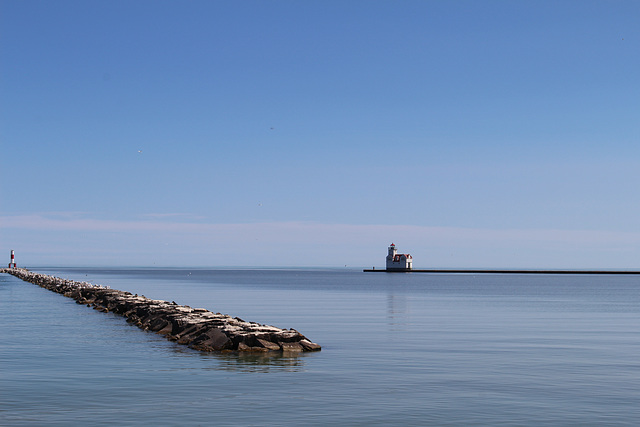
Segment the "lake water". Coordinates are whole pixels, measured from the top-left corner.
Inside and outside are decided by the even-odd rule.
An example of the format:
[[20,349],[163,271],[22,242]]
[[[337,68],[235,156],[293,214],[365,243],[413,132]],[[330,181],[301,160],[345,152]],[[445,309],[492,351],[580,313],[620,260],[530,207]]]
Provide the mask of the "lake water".
[[31,271],[111,286],[118,289],[236,316],[243,319],[297,330],[324,347],[322,351],[291,356],[199,353],[132,326],[119,316],[98,312],[67,298],[5,274],[0,275],[0,426],[132,425],[193,426],[403,425],[428,426],[640,426],[640,276],[409,274],[364,273],[353,269],[67,269],[42,267]]

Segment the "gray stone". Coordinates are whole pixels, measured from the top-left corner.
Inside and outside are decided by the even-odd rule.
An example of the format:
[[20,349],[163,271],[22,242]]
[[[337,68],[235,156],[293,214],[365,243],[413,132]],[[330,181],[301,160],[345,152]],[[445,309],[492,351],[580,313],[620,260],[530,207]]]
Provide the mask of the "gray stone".
[[283,342],[279,343],[282,350],[282,351],[287,352],[300,352],[304,351],[304,349],[300,343],[296,342]]
[[265,348],[269,350],[276,351],[280,350],[280,345],[277,344],[263,339],[257,339],[258,344]]

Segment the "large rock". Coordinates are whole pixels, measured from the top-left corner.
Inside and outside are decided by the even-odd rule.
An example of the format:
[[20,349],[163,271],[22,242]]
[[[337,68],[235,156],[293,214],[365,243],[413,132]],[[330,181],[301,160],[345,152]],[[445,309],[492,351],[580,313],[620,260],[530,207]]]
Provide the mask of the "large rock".
[[201,334],[189,344],[189,347],[203,351],[212,351],[229,350],[233,349],[233,344],[231,339],[223,332],[219,329],[215,328],[211,328]]

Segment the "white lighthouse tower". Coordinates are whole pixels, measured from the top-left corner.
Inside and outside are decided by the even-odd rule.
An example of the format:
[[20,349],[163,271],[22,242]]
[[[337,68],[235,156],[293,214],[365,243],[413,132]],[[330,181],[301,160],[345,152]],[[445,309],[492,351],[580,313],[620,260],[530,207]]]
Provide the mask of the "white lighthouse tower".
[[386,258],[386,270],[395,272],[410,271],[412,270],[412,256],[409,254],[398,254],[397,249],[394,243],[391,243],[388,249],[388,254]]

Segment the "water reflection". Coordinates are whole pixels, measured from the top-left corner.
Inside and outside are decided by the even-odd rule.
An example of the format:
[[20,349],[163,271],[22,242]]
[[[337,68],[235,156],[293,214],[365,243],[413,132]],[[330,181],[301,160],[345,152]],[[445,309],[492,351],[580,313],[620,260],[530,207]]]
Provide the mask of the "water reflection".
[[404,295],[395,295],[391,293],[387,295],[387,320],[391,331],[403,331],[406,329],[407,319],[407,297]]
[[167,342],[172,352],[175,357],[195,359],[204,362],[204,366],[199,364],[195,365],[192,361],[187,361],[189,369],[223,371],[250,372],[268,373],[271,372],[299,372],[304,371],[306,358],[318,356],[323,352],[288,352],[284,353],[280,352],[203,352],[195,350],[173,343]]
[[219,363],[215,366],[211,366],[209,369],[231,371],[268,373],[271,372],[303,372],[305,364],[305,358],[317,355],[319,353],[264,353],[242,352],[218,353],[213,352],[211,353],[200,353],[200,357],[204,359],[214,359]]

